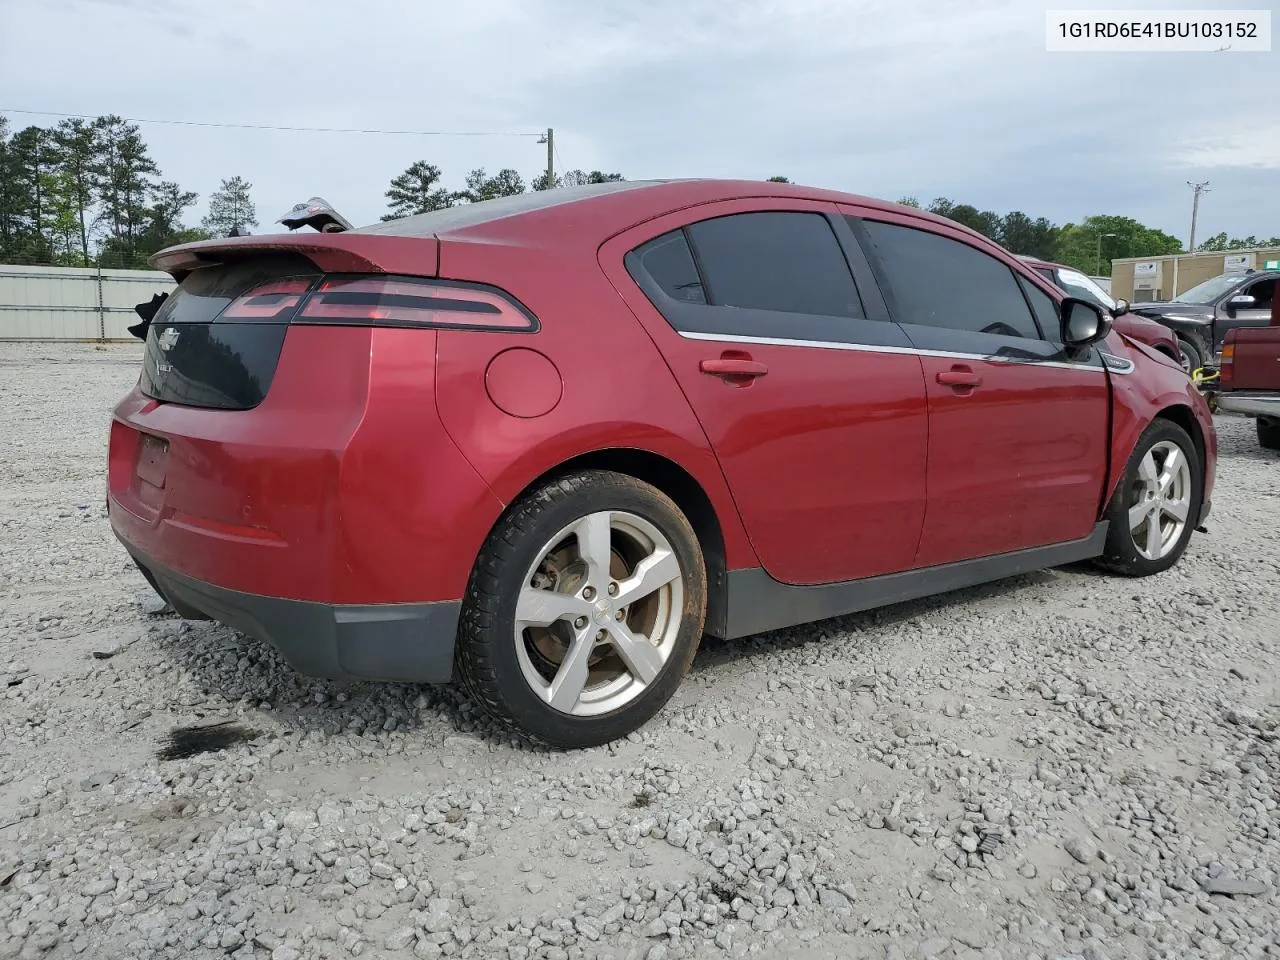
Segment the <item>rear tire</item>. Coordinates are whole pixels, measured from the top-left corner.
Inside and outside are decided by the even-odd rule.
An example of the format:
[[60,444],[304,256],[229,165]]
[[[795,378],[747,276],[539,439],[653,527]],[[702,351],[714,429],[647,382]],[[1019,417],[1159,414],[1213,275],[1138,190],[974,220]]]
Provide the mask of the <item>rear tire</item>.
[[1258,442],[1264,449],[1280,451],[1280,420],[1266,417],[1257,417],[1256,424]]
[[1160,573],[1175,565],[1183,554],[1199,518],[1203,487],[1203,465],[1195,444],[1185,430],[1169,420],[1157,419],[1144,432],[1135,447],[1122,478],[1106,512],[1109,528],[1103,556],[1095,562],[1105,570],[1122,576],[1142,577]]
[[638,729],[666,704],[690,667],[703,633],[707,588],[705,564],[697,536],[678,506],[659,490],[631,476],[592,469],[554,480],[516,503],[491,532],[474,566],[461,616],[455,660],[458,674],[473,699],[490,715],[532,741],[558,748],[581,748],[605,744]]

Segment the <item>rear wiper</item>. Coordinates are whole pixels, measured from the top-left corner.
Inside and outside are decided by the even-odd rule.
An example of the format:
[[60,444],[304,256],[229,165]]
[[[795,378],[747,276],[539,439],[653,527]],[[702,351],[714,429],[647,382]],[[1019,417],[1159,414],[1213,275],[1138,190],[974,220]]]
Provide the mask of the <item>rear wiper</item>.
[[154,294],[150,301],[135,305],[134,311],[141,319],[140,323],[127,327],[129,333],[139,339],[145,341],[149,327],[154,317],[168,297],[169,293]]

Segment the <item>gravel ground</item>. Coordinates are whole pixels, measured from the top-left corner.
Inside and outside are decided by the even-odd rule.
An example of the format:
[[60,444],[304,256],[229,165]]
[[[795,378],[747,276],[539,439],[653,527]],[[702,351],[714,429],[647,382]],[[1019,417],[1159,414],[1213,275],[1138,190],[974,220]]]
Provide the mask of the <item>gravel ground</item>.
[[0,344],[0,399],[6,412],[0,478],[0,958],[81,955],[95,958],[578,957],[1087,958],[1280,957],[1280,686],[1276,669],[1280,607],[1280,461],[1259,451],[1247,421],[1220,419],[1223,454],[1212,526],[1174,572],[1131,583],[1074,567],[732,644],[708,641],[672,704],[640,733],[607,748],[565,754],[526,749],[493,730],[454,689],[304,681],[267,649],[222,627],[164,616],[110,534],[103,505],[107,410],[136,378],[137,348]]

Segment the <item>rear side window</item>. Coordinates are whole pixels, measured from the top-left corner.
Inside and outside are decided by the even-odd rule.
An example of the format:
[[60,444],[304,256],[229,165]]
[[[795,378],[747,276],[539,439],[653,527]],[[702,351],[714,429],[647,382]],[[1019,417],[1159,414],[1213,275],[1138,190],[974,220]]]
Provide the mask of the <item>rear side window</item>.
[[640,267],[661,289],[663,293],[677,301],[700,304],[707,304],[705,292],[691,251],[683,230],[678,230],[658,237],[639,247],[634,253]]
[[901,323],[979,334],[1040,339],[1040,335],[1012,270],[999,260],[967,244],[929,231],[870,220],[863,220],[896,303],[895,319]]
[[860,300],[846,260],[828,221],[820,214],[772,211],[737,214],[698,222],[688,227],[688,234],[702,270],[710,303],[748,309],[840,317],[862,317]]

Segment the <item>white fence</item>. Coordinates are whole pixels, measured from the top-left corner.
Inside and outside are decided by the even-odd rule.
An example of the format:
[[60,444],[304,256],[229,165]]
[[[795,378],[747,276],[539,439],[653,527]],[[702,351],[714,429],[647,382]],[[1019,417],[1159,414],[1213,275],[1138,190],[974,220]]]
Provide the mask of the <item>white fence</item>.
[[172,291],[175,283],[167,273],[153,271],[125,270],[47,266],[0,265],[0,341],[129,341],[133,339],[126,328],[139,321],[133,306],[150,299],[154,294]]

